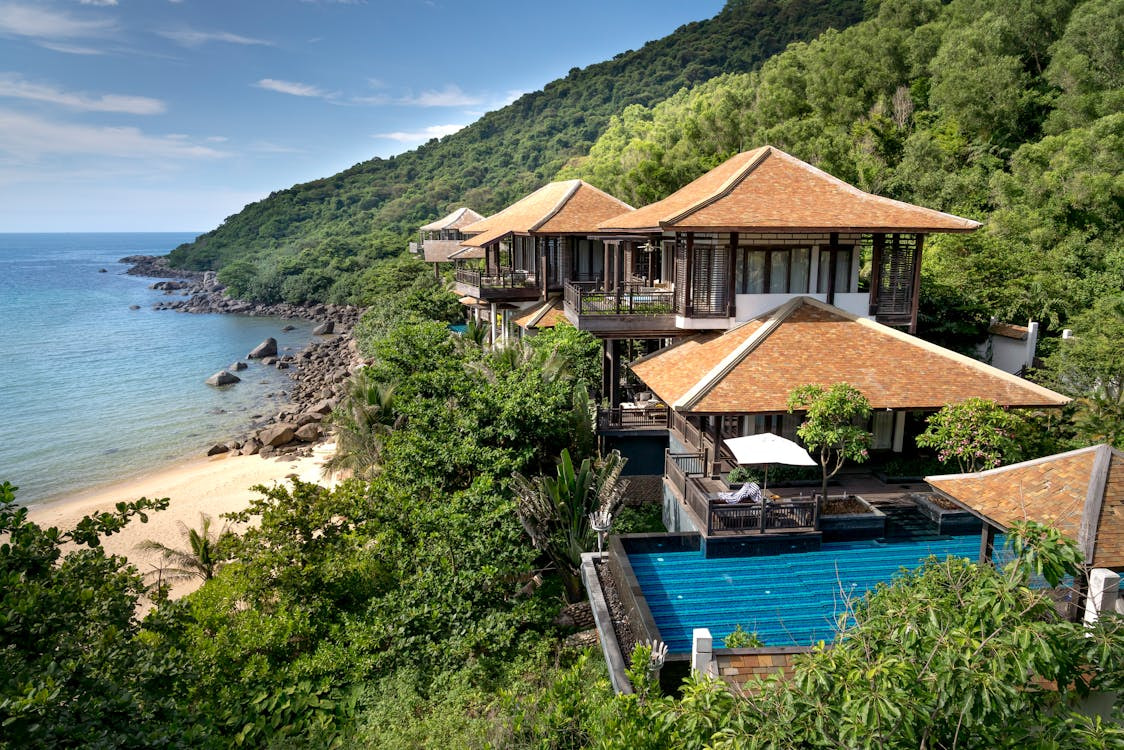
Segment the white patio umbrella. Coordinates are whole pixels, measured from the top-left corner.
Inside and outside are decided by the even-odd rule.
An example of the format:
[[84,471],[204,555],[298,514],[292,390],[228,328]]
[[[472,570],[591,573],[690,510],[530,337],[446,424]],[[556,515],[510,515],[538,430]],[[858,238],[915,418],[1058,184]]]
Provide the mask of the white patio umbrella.
[[789,465],[814,466],[819,464],[804,449],[795,442],[771,433],[762,433],[723,440],[730,449],[739,464],[764,465],[765,469],[764,490],[767,486],[768,465],[774,463]]

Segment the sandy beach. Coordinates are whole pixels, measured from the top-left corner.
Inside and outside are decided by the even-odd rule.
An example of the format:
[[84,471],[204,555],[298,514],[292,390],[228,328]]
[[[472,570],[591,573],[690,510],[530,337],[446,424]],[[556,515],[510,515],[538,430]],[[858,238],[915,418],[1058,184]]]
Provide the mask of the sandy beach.
[[[151,571],[161,562],[158,554],[136,550],[136,544],[149,538],[175,548],[185,548],[180,522],[191,528],[199,528],[201,512],[214,518],[213,529],[221,528],[223,521],[218,515],[244,509],[257,494],[249,489],[256,484],[273,485],[295,475],[302,480],[329,486],[334,483],[322,475],[322,464],[333,452],[334,444],[318,445],[310,457],[283,456],[265,459],[256,456],[230,456],[223,454],[208,458],[189,459],[165,469],[108,486],[31,506],[29,518],[42,526],[73,527],[79,519],[95,511],[112,510],[116,502],[147,498],[169,497],[171,503],[166,510],[150,514],[147,524],[134,519],[123,531],[104,540],[106,552],[125,556],[143,572]],[[172,590],[172,597],[181,596],[197,588],[200,582],[188,581],[176,585]]]

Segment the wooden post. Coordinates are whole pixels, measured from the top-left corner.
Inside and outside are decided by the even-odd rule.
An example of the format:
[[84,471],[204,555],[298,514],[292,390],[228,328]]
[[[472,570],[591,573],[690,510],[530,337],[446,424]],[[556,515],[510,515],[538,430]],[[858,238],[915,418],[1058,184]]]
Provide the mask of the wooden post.
[[924,235],[917,233],[915,246],[913,276],[912,287],[911,316],[909,330],[909,334],[916,334],[920,293],[921,274],[922,254]]
[[995,535],[995,527],[985,522],[982,527],[980,551],[979,556],[979,564],[984,565],[993,565],[993,559]]
[[684,283],[687,285],[684,291],[685,307],[684,314],[688,316],[692,315],[693,296],[694,256],[694,239],[693,232],[686,232],[686,266]]
[[727,303],[727,317],[736,317],[736,283],[737,261],[739,252],[738,243],[738,232],[731,232],[727,258],[728,272]]
[[838,256],[837,248],[839,235],[836,231],[829,234],[829,251],[828,280],[826,298],[827,304],[834,305],[835,283],[837,270]]
[[882,258],[885,241],[885,233],[877,233],[873,235],[872,244],[872,263],[870,283],[871,286],[869,296],[869,314],[877,316],[879,293],[881,282]]

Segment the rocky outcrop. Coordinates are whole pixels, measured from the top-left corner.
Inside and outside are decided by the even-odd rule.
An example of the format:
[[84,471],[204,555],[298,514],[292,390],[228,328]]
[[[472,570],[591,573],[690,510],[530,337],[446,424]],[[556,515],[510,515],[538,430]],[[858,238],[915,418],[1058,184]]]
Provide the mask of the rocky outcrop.
[[179,278],[201,280],[203,276],[200,272],[171,268],[166,256],[134,255],[122,258],[117,262],[131,264],[131,266],[125,273],[129,275],[166,279],[171,278]]
[[329,335],[334,333],[334,322],[330,320],[324,322],[317,326],[312,331],[313,335]]
[[275,448],[280,446],[285,445],[293,440],[296,434],[296,428],[291,423],[278,423],[264,429],[255,437],[263,444],[261,445]]
[[[277,356],[278,350],[277,342],[275,338],[269,337],[251,351],[246,357],[250,359],[264,359]],[[273,363],[266,361],[262,362],[268,365]]]
[[247,369],[248,365],[244,362],[240,361],[236,361],[227,369],[234,371],[242,371]]
[[221,370],[205,380],[205,384],[213,386],[224,386],[240,382],[240,378],[225,370]]

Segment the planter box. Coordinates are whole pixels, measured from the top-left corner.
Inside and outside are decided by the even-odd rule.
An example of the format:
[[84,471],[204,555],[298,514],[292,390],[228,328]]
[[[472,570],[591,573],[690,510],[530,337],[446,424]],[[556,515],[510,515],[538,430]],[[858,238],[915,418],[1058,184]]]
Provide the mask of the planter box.
[[949,509],[942,507],[931,500],[929,493],[913,493],[909,496],[917,506],[919,511],[937,525],[938,533],[942,535],[956,535],[978,533],[982,525],[979,519],[967,511],[960,509]]
[[819,520],[819,527],[825,541],[846,541],[877,538],[885,535],[886,515],[880,511],[860,496],[855,495],[853,498],[869,509],[867,513],[828,515],[820,515]]

